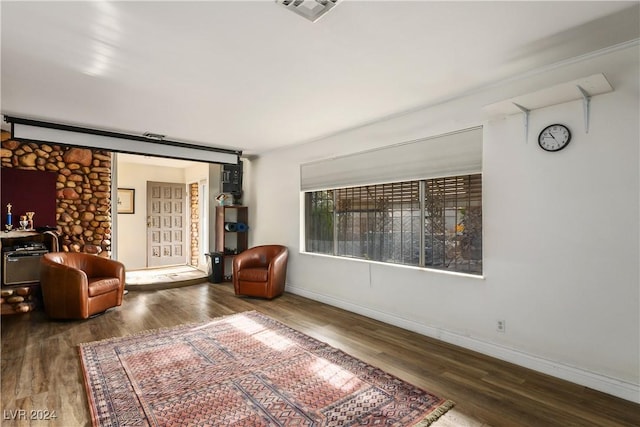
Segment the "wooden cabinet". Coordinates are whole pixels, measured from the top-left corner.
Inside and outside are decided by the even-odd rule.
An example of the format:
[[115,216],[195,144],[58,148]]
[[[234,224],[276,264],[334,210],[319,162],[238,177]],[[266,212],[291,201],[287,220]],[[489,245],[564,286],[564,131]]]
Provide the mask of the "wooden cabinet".
[[245,206],[216,206],[216,212],[215,229],[216,233],[215,242],[215,251],[219,253],[223,254],[223,275],[226,281],[230,279],[232,270],[231,265],[231,260],[236,254],[240,253],[248,248],[248,208]]

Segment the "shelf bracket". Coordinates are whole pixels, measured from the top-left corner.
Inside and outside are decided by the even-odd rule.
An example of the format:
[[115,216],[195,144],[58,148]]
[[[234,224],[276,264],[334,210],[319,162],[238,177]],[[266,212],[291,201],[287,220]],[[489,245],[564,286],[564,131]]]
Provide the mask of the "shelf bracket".
[[523,120],[525,136],[525,143],[528,143],[528,136],[529,120],[530,110],[516,103],[512,104],[519,109],[523,114]]
[[583,89],[580,85],[576,85],[582,96],[583,100],[584,119],[585,125],[585,133],[589,133],[590,106],[591,96],[591,95],[587,94],[589,93]]

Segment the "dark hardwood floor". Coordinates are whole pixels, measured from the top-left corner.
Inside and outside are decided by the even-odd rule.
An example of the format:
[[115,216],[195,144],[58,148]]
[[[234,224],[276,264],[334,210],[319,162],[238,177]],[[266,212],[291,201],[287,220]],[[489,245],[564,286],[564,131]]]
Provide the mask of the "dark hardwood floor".
[[[145,292],[129,292],[122,306],[90,320],[64,322],[48,320],[42,311],[2,317],[2,340],[1,393],[3,426],[44,425],[72,427],[91,424],[77,347],[80,343],[127,335],[146,330],[205,320],[218,316],[249,310],[257,310],[420,387],[456,402],[456,406],[437,422],[435,426],[640,426],[640,405],[636,404],[513,365],[292,294],[286,294],[272,301],[236,297],[230,284],[203,284],[186,287]],[[55,411],[56,419],[48,421],[15,421],[17,410]]]

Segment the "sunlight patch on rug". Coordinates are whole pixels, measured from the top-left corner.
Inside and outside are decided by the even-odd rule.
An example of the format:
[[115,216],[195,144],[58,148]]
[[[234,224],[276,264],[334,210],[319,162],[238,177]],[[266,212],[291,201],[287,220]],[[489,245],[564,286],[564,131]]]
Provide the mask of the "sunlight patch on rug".
[[205,323],[145,332],[131,336],[83,344],[79,347],[92,421],[97,426],[149,425],[154,426],[181,425],[238,426],[349,426],[354,425],[427,426],[452,407],[453,403],[409,384],[396,377],[255,311],[251,311],[214,319]]

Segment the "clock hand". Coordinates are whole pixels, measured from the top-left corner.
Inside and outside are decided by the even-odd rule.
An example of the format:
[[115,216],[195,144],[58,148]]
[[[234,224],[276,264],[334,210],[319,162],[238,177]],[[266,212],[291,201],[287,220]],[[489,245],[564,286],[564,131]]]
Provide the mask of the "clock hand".
[[555,140],[556,140],[555,136],[553,134],[549,133],[550,136]]

